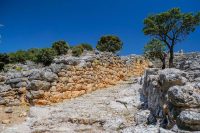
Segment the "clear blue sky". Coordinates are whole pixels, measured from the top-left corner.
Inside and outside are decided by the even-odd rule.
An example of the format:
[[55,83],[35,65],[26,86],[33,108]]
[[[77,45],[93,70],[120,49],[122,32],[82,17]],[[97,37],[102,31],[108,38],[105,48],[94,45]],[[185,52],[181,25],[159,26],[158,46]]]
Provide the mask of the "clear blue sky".
[[[111,34],[119,36],[124,43],[124,47],[120,54],[124,55],[133,53],[137,54],[141,54],[145,43],[149,40],[149,37],[145,36],[142,31],[143,25],[143,19],[149,15],[149,14],[162,12],[174,7],[180,7],[183,12],[195,12],[200,11],[200,0],[0,0],[0,31],[1,37],[0,52],[10,52],[22,49],[50,47],[53,41],[64,39],[71,45],[76,45],[83,42],[87,42],[95,46],[98,40],[102,35]],[[194,33],[193,33],[183,42],[176,46],[176,50],[183,49],[189,51],[200,51],[200,26]]]

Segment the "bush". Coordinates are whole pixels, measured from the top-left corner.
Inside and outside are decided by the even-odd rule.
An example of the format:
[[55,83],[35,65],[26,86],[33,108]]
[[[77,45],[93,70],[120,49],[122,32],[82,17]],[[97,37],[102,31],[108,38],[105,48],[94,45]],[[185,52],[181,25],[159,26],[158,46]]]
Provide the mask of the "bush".
[[69,46],[65,41],[61,40],[61,41],[54,42],[52,45],[52,48],[56,51],[57,55],[62,55],[67,53],[67,52],[70,47]]
[[104,52],[104,51],[109,52],[115,53],[120,50],[122,49],[123,44],[121,40],[116,36],[108,35],[109,36],[105,36],[101,37],[99,41],[98,42],[97,47],[96,45],[97,50]]
[[5,63],[1,62],[0,63],[0,71],[2,71],[4,69]]
[[10,61],[9,57],[5,52],[4,54],[0,54],[0,62],[3,62],[4,64],[8,64]]
[[92,51],[93,49],[91,45],[86,43],[82,43],[84,44],[80,44],[80,45],[83,49],[88,51]]
[[34,48],[30,49],[27,51],[27,57],[28,55],[27,60],[31,61],[36,62],[38,53],[40,52],[40,49]]
[[45,65],[46,66],[50,65],[52,62],[56,54],[56,53],[53,49],[49,48],[43,48],[45,49],[40,49],[40,50],[36,56],[36,63],[41,63]]
[[15,63],[23,63],[28,59],[28,55],[26,51],[20,50],[14,53],[11,53],[9,54],[10,62]]
[[77,47],[73,47],[72,51],[72,55],[78,57],[83,53],[83,48],[80,46],[75,46]]

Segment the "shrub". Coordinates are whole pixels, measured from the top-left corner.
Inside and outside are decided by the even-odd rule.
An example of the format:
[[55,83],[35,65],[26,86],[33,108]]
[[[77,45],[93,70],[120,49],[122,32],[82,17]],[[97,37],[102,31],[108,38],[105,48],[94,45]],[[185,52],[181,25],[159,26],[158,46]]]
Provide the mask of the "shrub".
[[91,45],[86,43],[81,44],[79,45],[82,46],[83,49],[88,51],[92,51],[93,49]]
[[67,52],[70,47],[69,46],[65,41],[61,40],[61,41],[54,42],[52,45],[52,48],[56,51],[57,55],[62,55],[67,53]]
[[75,46],[77,47],[73,47],[72,51],[72,55],[78,57],[83,53],[83,48],[80,46]]
[[4,64],[8,64],[10,61],[9,57],[5,52],[4,54],[0,54],[0,62],[3,62]]
[[4,69],[5,63],[1,62],[0,63],[0,71],[2,71]]
[[99,41],[98,42],[97,47],[96,45],[97,50],[101,51],[105,52],[103,51],[115,53],[120,50],[122,49],[123,44],[121,40],[116,36],[108,35],[109,36],[105,36],[101,37]]
[[45,49],[40,49],[40,50],[36,56],[36,61],[37,63],[41,63],[45,65],[46,66],[50,65],[52,62],[56,54],[56,53],[53,49],[49,48],[43,48]]
[[27,57],[28,55],[27,59],[31,61],[36,62],[37,58],[37,55],[40,51],[40,49],[34,48],[30,49],[27,51]]
[[26,51],[20,50],[14,53],[11,53],[9,54],[10,62],[15,63],[23,63],[28,59],[28,55]]

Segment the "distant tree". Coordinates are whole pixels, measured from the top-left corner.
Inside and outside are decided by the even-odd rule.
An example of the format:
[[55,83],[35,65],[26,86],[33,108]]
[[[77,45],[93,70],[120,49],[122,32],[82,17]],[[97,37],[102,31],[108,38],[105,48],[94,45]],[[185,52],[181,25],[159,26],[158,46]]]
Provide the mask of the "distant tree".
[[52,47],[56,52],[58,55],[62,55],[67,53],[67,52],[70,47],[69,46],[65,41],[61,40],[61,41],[54,42],[52,45]]
[[110,52],[115,53],[120,50],[122,49],[123,44],[121,40],[120,41],[119,37],[111,35],[107,35],[109,36],[102,36],[98,42],[97,47],[96,45],[97,50],[102,51]]
[[145,57],[151,60],[159,59],[162,63],[162,69],[165,69],[166,67],[166,52],[165,54],[166,47],[161,41],[156,39],[153,39],[145,45],[144,49],[144,53]]
[[50,48],[42,48],[44,49],[40,49],[40,50],[36,56],[37,57],[36,61],[37,63],[41,63],[45,65],[46,66],[50,65],[52,62],[56,54],[55,50]]
[[174,51],[174,46],[179,42],[185,39],[186,36],[195,31],[196,25],[197,27],[200,23],[200,12],[196,14],[190,13],[181,13],[180,9],[178,8],[174,8],[165,12],[154,15],[151,15],[144,20],[144,25],[143,31],[145,35],[149,35],[160,40],[161,41],[165,43],[169,50],[170,54],[169,63],[169,67],[173,67]]

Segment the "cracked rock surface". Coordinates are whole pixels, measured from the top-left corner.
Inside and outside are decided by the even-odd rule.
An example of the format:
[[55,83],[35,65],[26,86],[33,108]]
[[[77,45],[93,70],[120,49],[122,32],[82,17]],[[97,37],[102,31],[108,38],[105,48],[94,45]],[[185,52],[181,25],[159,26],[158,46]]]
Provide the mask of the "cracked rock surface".
[[[135,118],[137,113],[141,111],[136,108],[141,105],[140,97],[140,93],[141,85],[137,84],[128,83],[128,80],[126,83],[122,83],[113,87],[96,91],[82,96],[74,99],[68,100],[53,106],[36,106],[30,108],[30,113],[25,122],[5,128],[4,127],[3,133],[30,133],[28,132],[37,133],[49,132],[56,133],[62,133],[71,132],[69,133],[78,132],[115,132],[136,132],[143,129],[139,127],[135,129],[134,127],[139,123],[145,124],[145,119],[141,122],[137,122],[139,115]],[[153,132],[159,130],[159,128],[153,127],[149,127]],[[146,116],[141,115],[142,118]],[[149,113],[142,113],[145,114]]]

